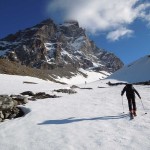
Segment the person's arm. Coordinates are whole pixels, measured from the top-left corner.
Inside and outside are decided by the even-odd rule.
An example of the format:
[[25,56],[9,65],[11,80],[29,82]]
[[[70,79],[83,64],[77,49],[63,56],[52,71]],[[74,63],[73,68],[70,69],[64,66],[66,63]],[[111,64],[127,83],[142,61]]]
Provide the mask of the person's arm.
[[126,86],[125,86],[122,91],[121,94],[122,97],[123,95],[126,90]]
[[134,89],[135,93],[137,94],[140,99],[141,99],[141,97],[139,93],[138,93],[136,89]]

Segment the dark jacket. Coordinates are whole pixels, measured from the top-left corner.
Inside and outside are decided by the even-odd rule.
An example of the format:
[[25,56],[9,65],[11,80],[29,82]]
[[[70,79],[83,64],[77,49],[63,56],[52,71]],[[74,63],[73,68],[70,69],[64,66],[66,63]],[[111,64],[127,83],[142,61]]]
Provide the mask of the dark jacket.
[[127,98],[135,98],[135,92],[137,94],[140,99],[142,98],[140,96],[136,89],[131,85],[133,84],[127,84],[123,89],[121,93],[121,95],[122,97],[125,91],[126,93]]

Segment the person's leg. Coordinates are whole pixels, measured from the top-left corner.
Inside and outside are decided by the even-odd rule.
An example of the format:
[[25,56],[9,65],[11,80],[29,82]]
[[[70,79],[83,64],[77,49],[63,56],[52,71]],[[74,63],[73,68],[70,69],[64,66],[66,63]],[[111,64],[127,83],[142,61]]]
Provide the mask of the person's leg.
[[128,97],[127,99],[128,99],[129,112],[130,118],[131,119],[133,119],[133,113],[132,109],[133,111],[132,106],[132,99]]
[[133,113],[135,117],[136,115],[136,105],[135,98],[133,98],[132,101],[133,109]]
[[128,98],[128,102],[129,112],[132,113],[132,99],[128,97],[127,100]]

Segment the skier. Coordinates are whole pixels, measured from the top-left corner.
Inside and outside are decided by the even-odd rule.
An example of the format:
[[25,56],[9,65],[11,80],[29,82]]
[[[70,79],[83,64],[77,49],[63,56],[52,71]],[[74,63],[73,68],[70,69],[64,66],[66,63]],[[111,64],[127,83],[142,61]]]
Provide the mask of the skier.
[[126,92],[126,96],[128,100],[129,111],[130,113],[131,118],[133,118],[133,115],[136,116],[136,107],[135,96],[135,92],[137,94],[140,99],[141,99],[141,97],[135,88],[134,88],[132,84],[127,84],[123,89],[121,93],[121,96],[123,96],[124,92]]

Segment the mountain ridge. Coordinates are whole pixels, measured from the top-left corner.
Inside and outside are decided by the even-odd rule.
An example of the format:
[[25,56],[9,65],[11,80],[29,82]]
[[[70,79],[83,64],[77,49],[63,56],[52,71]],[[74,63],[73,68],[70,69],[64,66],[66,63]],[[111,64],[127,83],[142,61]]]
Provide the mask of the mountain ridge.
[[80,27],[77,21],[67,21],[60,25],[56,25],[53,20],[47,19],[36,25],[32,27],[21,30],[2,39],[0,39],[0,58],[4,58],[8,60],[14,61],[23,65],[33,68],[48,70],[52,70],[58,68],[68,67],[73,67],[77,69],[81,68],[86,69],[92,69],[95,71],[101,71],[114,72],[119,69],[123,66],[123,62],[117,57],[115,55],[97,47],[94,42],[90,40],[86,34],[85,30]]

